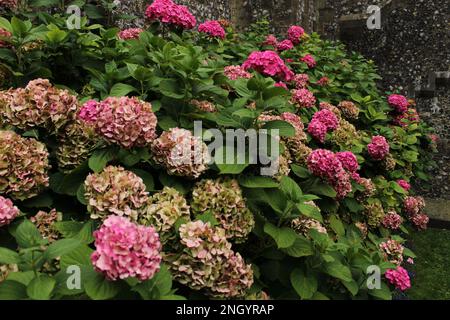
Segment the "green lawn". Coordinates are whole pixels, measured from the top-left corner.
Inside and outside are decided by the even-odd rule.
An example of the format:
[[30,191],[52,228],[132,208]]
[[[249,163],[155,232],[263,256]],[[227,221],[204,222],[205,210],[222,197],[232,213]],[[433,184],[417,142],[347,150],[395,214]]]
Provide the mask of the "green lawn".
[[414,265],[410,269],[415,275],[412,281],[412,287],[407,293],[408,298],[416,300],[420,299],[435,300],[450,300],[450,230],[435,229],[431,229],[421,232],[416,232],[412,234],[411,245],[412,250],[416,253],[417,257]]

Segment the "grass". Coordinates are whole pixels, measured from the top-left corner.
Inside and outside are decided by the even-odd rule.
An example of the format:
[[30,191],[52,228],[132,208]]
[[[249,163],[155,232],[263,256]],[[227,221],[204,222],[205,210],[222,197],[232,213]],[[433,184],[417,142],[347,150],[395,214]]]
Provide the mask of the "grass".
[[417,300],[450,300],[450,230],[446,230],[429,228],[428,230],[421,232],[414,232],[411,237],[411,248],[417,256],[415,259],[415,264],[409,269],[413,272],[414,276],[412,280],[412,288],[407,291],[407,295],[410,299]]

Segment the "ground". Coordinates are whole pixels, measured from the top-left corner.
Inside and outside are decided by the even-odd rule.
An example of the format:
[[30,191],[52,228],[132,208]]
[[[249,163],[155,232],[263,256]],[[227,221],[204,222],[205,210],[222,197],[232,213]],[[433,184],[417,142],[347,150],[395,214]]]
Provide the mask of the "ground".
[[417,300],[421,299],[432,300],[450,300],[450,230],[437,229],[429,228],[427,231],[412,233],[411,247],[417,256],[415,263],[411,270],[414,274],[412,281],[412,288],[407,292],[407,296],[411,299]]

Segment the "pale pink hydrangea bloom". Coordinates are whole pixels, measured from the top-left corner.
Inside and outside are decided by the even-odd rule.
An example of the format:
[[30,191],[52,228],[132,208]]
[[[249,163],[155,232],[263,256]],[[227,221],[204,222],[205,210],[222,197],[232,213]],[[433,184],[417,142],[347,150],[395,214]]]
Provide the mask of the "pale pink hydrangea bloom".
[[420,230],[426,230],[429,222],[429,216],[424,213],[417,213],[419,214],[414,214],[411,216],[411,220],[416,227]]
[[413,215],[417,214],[424,209],[425,205],[425,203],[422,197],[415,197],[409,196],[404,199],[403,204],[404,211],[409,215]]
[[396,181],[405,191],[409,191],[411,187],[411,186],[406,180],[400,179]]
[[266,76],[278,77],[282,80],[290,82],[295,74],[285,65],[283,60],[279,57],[277,53],[273,51],[268,50],[266,51],[256,51],[252,52],[242,66],[246,70],[252,69]]
[[224,69],[224,74],[228,79],[232,80],[236,80],[241,78],[244,79],[248,79],[252,78],[253,75],[245,70],[240,66],[226,66]]
[[144,30],[140,28],[130,28],[122,30],[118,33],[119,40],[120,39],[124,40],[135,39],[139,39],[139,36]]
[[156,137],[156,131],[157,119],[153,111],[150,103],[142,101],[135,97],[110,97],[100,102],[89,101],[82,107],[78,115],[80,119],[92,124],[96,132],[102,136],[106,141],[117,144],[125,148],[142,147],[149,145]]
[[276,47],[279,52],[285,51],[293,49],[294,46],[291,40],[285,39],[287,40],[280,41],[282,42],[277,43]]
[[96,271],[104,274],[108,279],[113,281],[126,278],[135,277],[142,281],[148,280],[153,277],[155,273],[159,271],[161,260],[161,245],[158,234],[153,227],[147,227],[133,223],[125,217],[113,216],[109,216],[103,223],[99,230],[94,232],[95,244],[96,249],[91,256],[92,263]]
[[316,102],[316,99],[313,93],[307,89],[296,89],[292,91],[292,93],[291,102],[298,105],[301,108],[309,108],[314,106]]
[[309,54],[306,55],[299,60],[307,64],[308,68],[314,68],[316,66],[316,62],[313,56]]
[[20,213],[19,209],[15,206],[11,200],[0,196],[0,227],[10,224]]
[[381,136],[376,136],[372,137],[371,143],[368,144],[367,148],[370,155],[374,160],[383,160],[389,153],[389,145],[385,137]]
[[216,37],[221,39],[225,39],[226,33],[224,29],[218,21],[207,21],[199,25],[198,30],[200,33],[204,33],[212,37]]
[[408,273],[403,267],[399,266],[395,269],[390,269],[386,271],[385,275],[386,279],[398,289],[402,291],[404,291],[410,288],[411,286],[410,279]]
[[296,74],[293,79],[296,89],[302,89],[306,88],[309,81],[309,76],[306,74]]
[[409,103],[408,104],[408,100],[405,96],[396,94],[393,94],[388,97],[388,102],[390,105],[390,106],[394,108],[397,113],[404,113],[407,111]]
[[304,36],[305,32],[303,28],[299,26],[294,26],[296,25],[292,26],[288,29],[288,39],[290,39],[291,40],[293,44],[299,44],[301,40],[302,37]]
[[406,263],[413,264],[414,264],[414,259],[410,257],[406,260],[408,262]]
[[190,13],[189,9],[185,6],[176,4],[170,0],[155,0],[152,4],[147,7],[145,14],[148,20],[158,20],[162,23],[167,24],[185,29],[190,29],[194,28],[197,22],[194,16]]

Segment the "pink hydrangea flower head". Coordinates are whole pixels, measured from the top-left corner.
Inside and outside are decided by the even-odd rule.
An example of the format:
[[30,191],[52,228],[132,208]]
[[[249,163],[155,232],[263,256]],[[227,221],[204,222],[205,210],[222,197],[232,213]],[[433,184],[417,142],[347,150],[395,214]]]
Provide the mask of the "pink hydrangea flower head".
[[139,36],[144,30],[140,28],[130,28],[122,30],[118,33],[118,38],[122,40],[137,39],[139,39]]
[[152,110],[151,104],[134,97],[110,97],[100,102],[96,102],[92,100],[87,102],[80,111],[79,118],[92,124],[96,132],[102,136],[108,142],[117,144],[125,148],[142,147],[149,145],[156,137],[156,131],[157,119]]
[[241,66],[246,70],[252,69],[266,76],[277,77],[284,81],[288,82],[292,80],[294,74],[285,64],[283,60],[279,57],[277,53],[273,51],[268,50],[266,51],[255,51],[251,53],[247,59]]
[[307,89],[296,89],[292,91],[291,103],[297,104],[300,108],[309,108],[314,106],[316,102],[316,99],[313,93]]
[[328,85],[330,81],[328,77],[325,76],[321,78],[317,81],[317,85],[322,86],[322,87]]
[[325,124],[321,122],[316,120],[313,120],[309,123],[307,131],[315,139],[322,143],[324,143],[327,131],[327,128]]
[[226,66],[224,69],[224,74],[228,79],[232,80],[236,80],[241,78],[244,79],[248,79],[252,78],[253,75],[245,70],[240,66]]
[[276,37],[272,34],[271,34],[269,35],[268,35],[263,43],[263,45],[276,47],[278,43],[278,41]]
[[393,210],[390,210],[384,217],[382,223],[384,226],[385,227],[392,230],[397,230],[401,225],[403,221],[402,217]]
[[424,209],[425,205],[423,198],[419,197],[415,197],[409,196],[404,199],[403,204],[404,211],[409,215],[411,216],[417,214]]
[[411,124],[420,122],[420,117],[416,109],[412,108],[409,108],[408,110],[401,114],[396,115],[393,120],[393,123],[398,126],[405,127],[406,127]]
[[340,152],[336,153],[336,156],[342,164],[344,168],[345,169],[350,172],[353,173],[357,171],[359,167],[359,165],[356,157],[352,152],[348,151],[343,151],[345,152]]
[[226,33],[224,29],[218,21],[213,20],[211,21],[207,21],[199,25],[198,30],[200,33],[204,33],[212,37],[223,39],[225,38],[226,34]]
[[420,230],[426,230],[429,222],[429,216],[424,213],[417,213],[419,214],[414,214],[411,216],[411,220],[414,225]]
[[0,8],[7,9],[15,9],[13,8],[17,7],[18,1],[16,0],[0,0]]
[[314,68],[316,66],[316,62],[313,56],[309,54],[306,55],[299,60],[307,64],[308,68]]
[[403,262],[403,255],[404,247],[398,242],[394,240],[390,239],[388,240],[379,244],[379,246],[381,250],[386,261],[388,261],[394,264],[399,265]]
[[389,145],[385,137],[381,136],[373,136],[372,139],[371,143],[368,144],[367,148],[370,155],[374,160],[382,160],[388,155],[389,151]]
[[282,42],[277,43],[276,47],[279,52],[285,51],[293,49],[294,46],[291,40],[285,39],[287,40],[280,41]]
[[400,179],[401,180],[397,180],[398,185],[400,185],[405,191],[409,191],[411,187],[411,186],[406,180]]
[[180,27],[184,29],[190,29],[194,28],[197,22],[195,18],[186,6],[176,4],[170,0],[155,0],[152,4],[147,7],[145,15],[149,21],[157,20],[162,23],[177,27]]
[[396,112],[401,114],[406,112],[408,108],[409,102],[408,104],[408,100],[405,96],[397,94],[391,94],[388,98],[388,102],[390,106],[394,108]]
[[[12,33],[5,29],[1,28],[0,29],[0,37],[9,38],[12,36]],[[0,40],[0,48],[5,47],[9,47],[10,44],[5,41]]]
[[306,88],[309,81],[309,76],[306,74],[296,74],[293,79],[296,89],[302,89]]
[[289,90],[287,86],[284,82],[281,81],[274,84],[275,87],[279,87],[283,88],[287,90]]
[[288,30],[288,39],[290,39],[291,40],[293,44],[299,44],[301,40],[305,33],[304,29],[302,27],[293,25],[295,26],[291,26]]
[[161,245],[159,237],[154,228],[135,224],[126,218],[117,216],[111,216],[105,220],[99,230],[94,232],[95,244],[96,249],[91,256],[91,260],[96,271],[102,273],[110,280],[114,281],[120,279],[125,279],[131,277],[135,277],[142,281],[152,278],[157,271],[159,271],[161,260]]
[[0,227],[5,226],[11,223],[20,213],[19,209],[15,206],[11,200],[0,196]]
[[334,130],[338,127],[339,123],[339,120],[335,114],[331,111],[326,109],[322,109],[322,110],[316,112],[313,116],[312,121],[318,121],[322,123],[326,126],[327,130]]
[[410,288],[411,287],[410,278],[407,271],[403,267],[399,266],[395,269],[390,269],[386,271],[385,275],[386,279],[398,289],[402,291],[404,291]]

